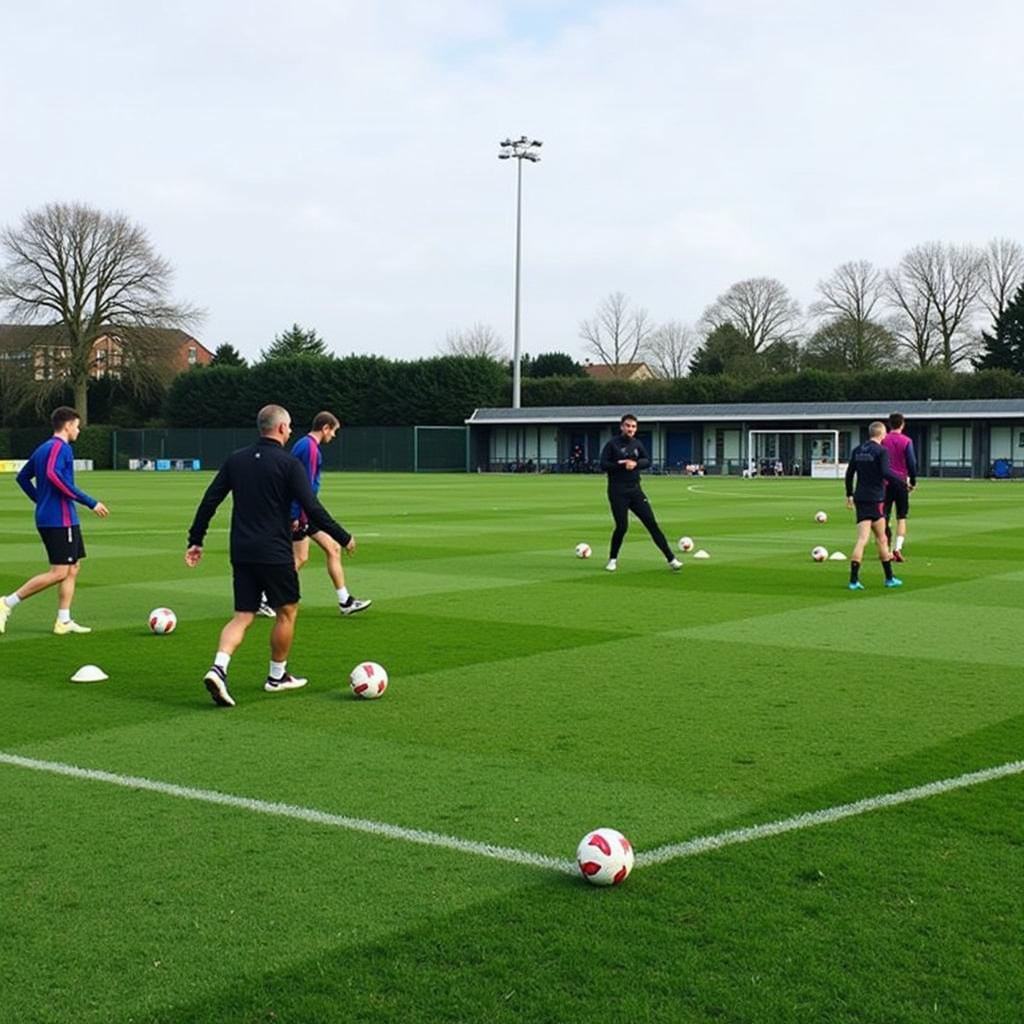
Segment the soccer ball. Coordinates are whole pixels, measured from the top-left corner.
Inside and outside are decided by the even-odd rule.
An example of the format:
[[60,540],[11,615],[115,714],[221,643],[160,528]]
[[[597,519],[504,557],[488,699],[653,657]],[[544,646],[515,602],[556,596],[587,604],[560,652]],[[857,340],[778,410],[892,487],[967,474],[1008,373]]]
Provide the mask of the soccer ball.
[[175,629],[177,622],[176,616],[174,612],[168,608],[164,607],[154,609],[150,612],[148,620],[149,628],[154,634],[161,635],[170,633]]
[[583,542],[576,545],[575,552],[576,557],[583,559],[591,557],[592,551],[591,547],[587,543]]
[[811,554],[812,559],[817,562],[822,562],[828,559],[829,555],[827,549],[822,546],[817,546],[812,549]]
[[576,858],[581,874],[591,884],[603,886],[620,884],[627,878],[633,868],[634,860],[633,848],[628,839],[617,830],[609,828],[599,828],[587,834],[580,842],[577,849]]
[[824,523],[828,521],[828,517],[825,511],[818,511],[815,515],[815,520],[819,523]]
[[361,663],[354,668],[350,674],[350,687],[355,695],[363,699],[375,699],[383,695],[388,685],[388,675],[386,671],[380,664],[368,661]]
[[684,536],[679,539],[678,544],[679,549],[684,552],[690,552],[694,547],[694,543],[693,539],[687,536]]

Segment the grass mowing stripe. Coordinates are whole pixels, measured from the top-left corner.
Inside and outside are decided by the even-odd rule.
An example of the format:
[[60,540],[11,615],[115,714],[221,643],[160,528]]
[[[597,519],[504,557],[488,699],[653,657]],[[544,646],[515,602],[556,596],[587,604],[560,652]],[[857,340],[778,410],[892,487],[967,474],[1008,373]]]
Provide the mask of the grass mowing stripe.
[[1005,777],[1024,773],[1024,761],[1013,761],[1005,764],[895,792],[876,796],[818,811],[805,813],[761,825],[731,830],[715,835],[699,837],[682,843],[667,845],[636,855],[636,867],[648,866],[715,850],[723,847],[752,841],[833,822]]
[[210,790],[191,788],[141,777],[121,775],[62,763],[41,760],[0,752],[0,763],[84,780],[103,782],[132,789],[143,790],[200,802],[236,808],[253,812],[346,829],[424,845],[440,847],[522,865],[549,869],[568,874],[576,874],[576,862],[423,830],[405,828],[384,823],[338,815],[288,804],[235,796]]
[[[181,798],[355,831],[431,846],[435,846],[526,866],[544,868],[573,876],[577,870],[575,862],[530,852],[417,829],[413,829],[276,802],[270,802],[176,785],[142,777],[128,776],[0,752],[0,763],[32,770],[160,793]],[[760,825],[731,830],[637,853],[635,865],[641,868],[757,840],[830,823],[994,780],[1024,773],[1024,761],[1018,760],[1001,765],[813,812],[808,812]]]

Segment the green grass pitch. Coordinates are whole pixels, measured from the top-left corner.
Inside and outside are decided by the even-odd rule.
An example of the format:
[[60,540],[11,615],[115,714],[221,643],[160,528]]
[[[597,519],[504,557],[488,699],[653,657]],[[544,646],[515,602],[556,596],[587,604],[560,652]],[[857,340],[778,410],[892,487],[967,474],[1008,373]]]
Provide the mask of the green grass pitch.
[[[924,481],[914,496],[903,589],[885,591],[877,561],[865,563],[865,593],[848,593],[845,562],[812,563],[812,545],[850,552],[854,531],[839,482],[653,478],[645,486],[669,539],[688,533],[713,556],[672,574],[635,521],[614,575],[604,572],[610,523],[602,477],[327,475],[322,498],[360,543],[347,565],[352,593],[375,601],[368,613],[341,619],[317,548],[302,575],[304,599],[289,667],[312,680],[303,692],[264,694],[269,620],[257,619],[229,671],[237,709],[215,709],[200,682],[230,609],[226,503],[216,518],[200,568],[183,566],[186,530],[209,474],[94,474],[79,481],[112,509],[107,521],[83,515],[87,552],[73,611],[92,635],[53,637],[54,591],[21,604],[0,641],[0,753],[289,805],[568,860],[589,828],[615,826],[644,851],[960,776],[1024,758],[1024,489],[1012,484]],[[0,762],[0,1019],[18,1024],[420,1022],[1008,1022],[1021,1019],[1024,993],[1024,776],[1018,774],[807,829],[637,868],[623,887],[601,890],[551,868],[31,769]],[[0,489],[0,592],[9,593],[45,564],[27,503],[9,476]],[[364,658],[386,665],[392,684],[382,701],[360,703],[347,692],[347,672]],[[146,613],[163,604],[177,611],[176,633],[150,636]],[[101,665],[110,681],[72,686],[68,677],[85,662]],[[580,540],[595,549],[589,562],[572,557]]]

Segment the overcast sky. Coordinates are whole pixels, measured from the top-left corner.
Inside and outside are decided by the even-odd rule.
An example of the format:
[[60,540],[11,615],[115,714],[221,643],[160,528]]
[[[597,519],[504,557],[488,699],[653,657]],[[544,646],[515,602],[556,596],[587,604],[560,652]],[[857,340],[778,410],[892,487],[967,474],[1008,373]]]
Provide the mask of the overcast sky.
[[175,296],[208,310],[198,336],[211,349],[227,341],[251,358],[294,322],[317,329],[332,350],[414,358],[434,354],[448,332],[482,321],[511,343],[516,163],[496,159],[498,140],[523,134],[543,140],[542,163],[524,165],[523,350],[583,353],[577,327],[611,291],[620,290],[657,320],[693,321],[731,283],[750,276],[777,276],[805,306],[815,297],[815,283],[843,261],[862,258],[887,267],[914,244],[932,240],[984,243],[996,235],[1024,240],[1024,135],[1022,131],[1024,4],[1007,0],[735,0],[504,2],[498,0],[165,2],[7,3],[0,18],[0,225],[50,201],[80,201],[132,217],[176,268]]

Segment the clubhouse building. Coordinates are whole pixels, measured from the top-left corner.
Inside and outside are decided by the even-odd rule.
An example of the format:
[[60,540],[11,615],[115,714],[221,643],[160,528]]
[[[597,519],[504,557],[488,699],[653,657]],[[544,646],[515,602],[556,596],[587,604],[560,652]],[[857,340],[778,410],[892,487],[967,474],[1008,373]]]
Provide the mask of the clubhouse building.
[[993,399],[892,402],[707,404],[703,405],[666,405],[512,408],[478,408],[468,420],[471,471],[594,472],[606,440],[618,433],[619,417],[628,411],[639,418],[639,436],[651,456],[651,473],[704,473],[711,475],[779,474],[832,476],[843,467],[852,448],[866,438],[868,424],[898,410],[907,418],[906,434],[913,440],[921,476],[964,478],[1024,478],[1024,399]]

